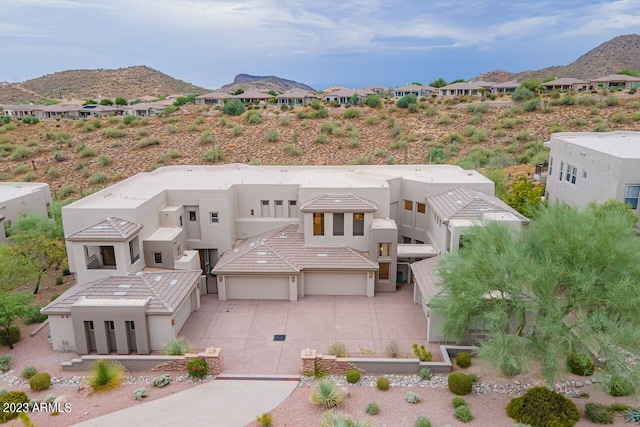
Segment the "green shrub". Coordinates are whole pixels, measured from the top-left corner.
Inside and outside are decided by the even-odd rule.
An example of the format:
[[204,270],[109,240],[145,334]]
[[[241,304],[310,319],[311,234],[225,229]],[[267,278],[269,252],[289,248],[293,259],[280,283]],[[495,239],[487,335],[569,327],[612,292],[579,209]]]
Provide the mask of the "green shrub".
[[420,397],[417,393],[410,391],[409,390],[406,394],[405,399],[408,403],[413,404],[417,403],[420,401]]
[[614,418],[614,412],[612,408],[608,406],[600,404],[592,403],[587,403],[585,406],[585,415],[588,419],[594,423],[599,424],[613,424]]
[[203,160],[210,163],[216,163],[225,160],[226,156],[226,151],[217,144],[214,147],[206,151],[202,156]]
[[349,108],[344,112],[343,116],[345,119],[358,118],[360,115],[360,111],[357,109],[353,108]]
[[196,125],[201,125],[205,123],[205,118],[203,116],[199,116],[195,119],[194,123],[198,124]]
[[65,199],[69,197],[69,196],[73,194],[78,193],[78,190],[76,186],[71,185],[67,185],[60,188],[57,193],[57,197],[60,199]]
[[126,371],[122,365],[117,361],[112,359],[106,359],[94,362],[90,370],[87,378],[87,382],[90,388],[95,392],[106,392],[115,390],[123,384]]
[[470,354],[465,352],[461,352],[456,355],[456,363],[459,367],[463,368],[467,368],[472,365],[471,364],[471,356]]
[[449,376],[448,381],[449,390],[453,393],[457,395],[466,395],[471,393],[473,384],[472,379],[467,375],[463,373],[454,373]]
[[227,99],[224,101],[224,105],[221,110],[224,114],[232,116],[239,116],[244,113],[245,109],[244,104],[238,99]]
[[407,94],[399,99],[395,105],[399,108],[408,108],[410,104],[417,104],[417,97],[413,94]]
[[322,107],[313,112],[312,111],[311,118],[317,119],[315,118],[324,118],[328,117],[328,112],[326,108]]
[[327,350],[327,354],[335,356],[340,358],[344,358],[349,357],[349,353],[345,344],[341,343],[343,342],[336,341],[329,346]]
[[[41,305],[31,305],[25,308],[25,314],[23,318],[24,323],[28,325],[37,323],[41,323],[47,320],[47,315],[41,314],[40,311],[43,306]],[[62,280],[62,277],[56,277],[56,285],[58,279]]]
[[371,94],[373,95],[368,95],[365,99],[365,105],[366,105],[371,108],[378,108],[382,106],[382,102],[380,96],[377,94]]
[[126,130],[122,129],[112,128],[107,128],[102,131],[103,136],[107,138],[122,138],[126,136],[127,134]]
[[284,148],[283,148],[285,152],[292,156],[299,156],[303,154],[302,149],[295,144],[291,143],[284,146]]
[[14,174],[17,175],[21,175],[26,173],[30,170],[28,166],[24,164],[21,164],[14,169]]
[[186,126],[186,130],[190,132],[194,132],[198,131],[198,125],[194,123],[191,123]]
[[512,93],[512,97],[513,101],[519,102],[520,101],[525,101],[530,99],[534,97],[534,95],[532,91],[527,88],[523,86],[520,86]]
[[35,124],[39,122],[39,119],[36,117],[26,117],[22,118],[22,123],[25,124]]
[[89,184],[91,185],[95,185],[104,184],[108,182],[109,178],[107,174],[101,172],[96,174],[90,178],[89,179]]
[[33,366],[27,366],[21,371],[20,376],[22,378],[27,380],[36,375],[37,371],[35,367]]
[[378,389],[381,391],[387,391],[389,388],[390,384],[388,379],[384,377],[379,377],[376,384]]
[[423,345],[419,345],[415,342],[412,347],[412,352],[414,356],[418,358],[421,362],[430,362],[432,359],[432,355],[430,351],[426,350],[425,346]]
[[379,412],[379,408],[380,409],[378,404],[374,402],[371,402],[367,404],[365,408],[365,411],[367,414],[372,416],[377,414]]
[[608,386],[608,391],[609,395],[618,397],[621,396],[627,396],[631,395],[635,393],[635,389],[632,383],[629,379],[619,376],[613,376],[610,380]]
[[507,415],[518,422],[528,424],[534,427],[556,426],[561,427],[572,427],[578,422],[580,415],[575,404],[561,394],[543,387],[533,387],[522,396],[512,399],[506,408]]
[[310,117],[310,114],[305,110],[299,110],[297,113],[297,118],[300,119],[306,119]]
[[198,357],[187,362],[188,374],[190,377],[198,379],[204,379],[208,374],[208,368],[205,357]]
[[268,142],[275,142],[279,140],[279,135],[278,131],[274,129],[269,129],[271,130],[267,131],[264,137],[264,140]]
[[141,400],[148,395],[147,392],[146,388],[141,388],[134,390],[133,397],[136,400]]
[[171,378],[169,374],[164,374],[159,376],[152,379],[152,383],[154,387],[159,388],[161,388],[167,385],[171,382]]
[[431,425],[430,421],[427,417],[423,416],[418,416],[415,422],[415,427],[431,427]]
[[97,150],[90,146],[82,144],[79,148],[78,152],[78,156],[81,158],[89,157],[93,157],[97,155],[98,154]]
[[270,427],[273,423],[273,419],[270,413],[264,413],[261,415],[256,417],[256,421],[260,424],[261,427]]
[[139,148],[143,148],[160,144],[160,138],[155,136],[151,136],[151,137],[140,139],[142,140],[138,141],[137,146]]
[[524,107],[523,105],[524,110],[530,112],[538,110],[541,108],[541,103],[539,98],[535,98],[525,102]]
[[360,372],[356,369],[351,369],[346,372],[346,381],[351,384],[354,384],[360,381]]
[[98,163],[102,166],[104,167],[109,166],[113,163],[114,160],[112,156],[106,155],[101,155],[99,158]]
[[567,356],[566,363],[567,369],[572,373],[576,375],[589,376],[593,374],[595,370],[595,366],[590,356],[584,354],[574,353]]
[[54,167],[50,167],[47,171],[47,177],[49,180],[53,180],[59,178],[60,174],[60,172],[58,168]]
[[11,326],[8,331],[8,339],[4,336],[0,336],[0,344],[3,345],[9,345],[9,343],[14,344],[20,341],[21,339],[21,335],[20,328],[17,326]]
[[211,131],[210,129],[205,129],[202,133],[200,139],[201,144],[211,144],[215,143],[215,136]]
[[473,417],[470,410],[467,405],[463,405],[455,408],[454,413],[454,417],[460,421],[465,423],[470,422],[473,418]]
[[344,401],[344,395],[340,387],[329,381],[322,380],[318,382],[314,388],[310,397],[310,402],[323,408],[324,409],[328,409],[339,406]]
[[319,426],[322,427],[373,427],[370,421],[362,419],[354,419],[342,413],[332,410],[325,412],[322,416]]
[[[10,409],[15,409],[17,405],[10,405],[13,404],[25,404],[29,402],[28,396],[24,392],[20,391],[10,391],[0,396],[0,406],[3,410],[0,414],[0,423],[5,423],[19,416],[19,412],[10,412]],[[5,412],[4,408],[8,409]]]
[[9,354],[3,354],[0,358],[0,372],[8,371],[10,366],[11,366],[11,355]]
[[33,154],[32,151],[25,147],[20,145],[16,146],[15,146],[11,154],[10,158],[12,161],[16,161],[26,159],[30,157]]
[[373,156],[370,154],[361,154],[355,159],[354,163],[358,165],[364,165],[369,164],[372,162]]
[[475,374],[468,374],[469,378],[470,377],[473,384],[477,383],[478,379],[478,376]]
[[314,137],[314,142],[316,143],[323,144],[327,142],[327,138],[326,134],[321,134],[323,133],[316,135],[315,139]]
[[630,408],[629,406],[623,403],[619,402],[615,402],[609,406],[614,412],[623,412],[629,410]]
[[165,345],[164,350],[165,354],[170,355],[178,356],[179,355],[184,355],[190,351],[190,344],[186,337],[179,336],[169,340]]
[[246,115],[246,119],[249,124],[257,124],[261,123],[262,119],[261,115],[260,114],[257,110],[249,110]]
[[465,399],[461,397],[457,396],[452,399],[452,404],[453,408],[456,408],[460,406],[465,406],[467,405]]
[[168,125],[166,129],[167,132],[171,134],[177,133],[178,132],[178,128],[174,125]]
[[47,373],[43,372],[41,373],[37,373],[30,377],[29,382],[30,389],[34,391],[41,391],[49,389],[51,385],[51,376]]
[[607,106],[615,106],[619,104],[619,100],[618,98],[614,96],[610,96],[605,101]]
[[420,369],[419,374],[422,380],[429,380],[432,378],[432,374],[430,369],[425,367]]

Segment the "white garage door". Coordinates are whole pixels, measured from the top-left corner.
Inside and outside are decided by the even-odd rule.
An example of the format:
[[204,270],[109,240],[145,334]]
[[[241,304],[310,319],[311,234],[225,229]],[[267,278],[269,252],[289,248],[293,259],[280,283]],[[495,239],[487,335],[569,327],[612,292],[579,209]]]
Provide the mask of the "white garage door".
[[306,295],[366,295],[367,276],[367,272],[353,273],[339,273],[317,272],[309,272],[305,274],[305,291]]
[[290,300],[288,276],[282,277],[259,277],[237,276],[226,276],[227,295],[227,299],[279,299]]

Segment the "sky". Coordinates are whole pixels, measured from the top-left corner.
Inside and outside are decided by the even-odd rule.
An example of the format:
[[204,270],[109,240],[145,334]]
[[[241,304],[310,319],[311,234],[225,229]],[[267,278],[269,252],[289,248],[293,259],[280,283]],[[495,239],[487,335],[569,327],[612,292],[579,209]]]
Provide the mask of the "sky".
[[233,81],[236,74],[273,75],[301,82],[320,90],[335,85],[357,88],[374,84],[396,86],[416,81],[426,84],[440,76],[446,80],[469,79],[487,71],[499,69],[515,72],[571,63],[581,55],[615,36],[640,32],[640,0],[493,0],[205,0],[0,0],[0,81],[17,82],[68,69],[120,68],[136,65],[145,65],[182,80],[212,89]]

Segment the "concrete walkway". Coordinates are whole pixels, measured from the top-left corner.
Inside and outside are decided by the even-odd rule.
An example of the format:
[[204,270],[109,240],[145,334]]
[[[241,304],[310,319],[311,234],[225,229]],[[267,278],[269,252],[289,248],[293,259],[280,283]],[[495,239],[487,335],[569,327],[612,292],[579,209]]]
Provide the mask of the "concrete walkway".
[[222,426],[226,427],[243,426],[254,420],[256,416],[273,409],[288,397],[296,387],[299,382],[283,377],[278,380],[263,379],[259,380],[241,379],[215,380],[172,395],[102,416],[77,424],[78,427],[109,427],[116,426],[120,427],[163,426]]

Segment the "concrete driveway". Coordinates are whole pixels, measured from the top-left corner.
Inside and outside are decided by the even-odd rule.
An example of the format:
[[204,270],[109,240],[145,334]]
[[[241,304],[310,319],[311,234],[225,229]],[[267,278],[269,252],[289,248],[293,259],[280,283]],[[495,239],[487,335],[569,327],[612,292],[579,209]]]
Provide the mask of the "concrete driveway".
[[[216,295],[202,295],[200,310],[191,314],[180,333],[188,338],[195,349],[203,349],[210,346],[221,347],[224,358],[223,374],[259,374],[263,375],[288,374],[300,374],[300,354],[302,349],[312,348],[323,354],[332,342],[341,341],[347,346],[352,356],[365,355],[370,351],[384,355],[385,345],[391,340],[396,340],[402,353],[411,354],[411,345],[416,342],[426,343],[426,319],[419,305],[413,303],[413,289],[411,285],[403,285],[400,291],[393,293],[377,293],[374,298],[359,296],[305,296],[297,302],[261,300],[218,301]],[[285,341],[274,341],[274,335],[286,335]]]

